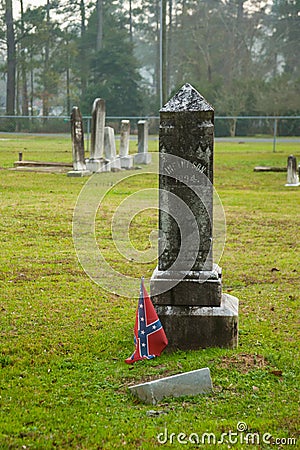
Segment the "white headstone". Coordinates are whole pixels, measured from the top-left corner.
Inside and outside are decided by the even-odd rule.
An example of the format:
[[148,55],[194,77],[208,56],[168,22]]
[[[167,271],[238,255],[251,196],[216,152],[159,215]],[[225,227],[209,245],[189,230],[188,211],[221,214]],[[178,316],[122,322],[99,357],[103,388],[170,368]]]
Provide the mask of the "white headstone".
[[93,103],[92,116],[91,133],[91,137],[90,158],[86,162],[87,169],[94,173],[97,172],[102,172],[107,170],[106,163],[105,159],[103,158],[104,148],[104,138],[105,118],[106,114],[105,109],[105,100],[100,98],[96,98]]
[[121,124],[120,141],[120,157],[128,156],[129,152],[130,129],[130,121],[128,120],[122,120]]
[[95,98],[93,105],[92,115],[91,134],[91,140],[90,159],[97,160],[103,158],[104,146],[104,136],[105,118],[106,114],[105,109],[105,100],[99,98]]
[[104,132],[104,152],[105,158],[108,162],[110,169],[121,169],[120,158],[117,157],[116,151],[116,147],[114,129],[111,127],[105,127]]
[[148,153],[148,122],[145,120],[142,120],[138,121],[138,153],[134,155],[134,163],[137,164],[149,164],[151,161],[151,154]]
[[285,185],[285,186],[289,186],[291,187],[300,185],[299,180],[299,175],[297,169],[297,161],[295,156],[291,155],[288,157],[287,166],[287,182]]
[[130,131],[130,121],[128,120],[122,120],[121,124],[120,141],[120,154],[121,168],[129,169],[133,167],[133,156],[129,154]]

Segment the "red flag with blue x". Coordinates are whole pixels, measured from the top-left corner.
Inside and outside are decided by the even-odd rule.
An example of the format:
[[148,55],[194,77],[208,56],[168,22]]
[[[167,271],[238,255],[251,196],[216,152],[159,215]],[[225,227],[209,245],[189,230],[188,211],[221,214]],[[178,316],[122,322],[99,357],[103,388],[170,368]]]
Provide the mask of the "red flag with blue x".
[[159,319],[149,296],[145,288],[143,278],[141,281],[140,294],[137,311],[136,312],[136,318],[134,330],[134,336],[135,350],[131,357],[125,360],[126,363],[130,364],[143,359],[151,359],[160,355],[163,350],[167,345],[168,341],[161,323]]

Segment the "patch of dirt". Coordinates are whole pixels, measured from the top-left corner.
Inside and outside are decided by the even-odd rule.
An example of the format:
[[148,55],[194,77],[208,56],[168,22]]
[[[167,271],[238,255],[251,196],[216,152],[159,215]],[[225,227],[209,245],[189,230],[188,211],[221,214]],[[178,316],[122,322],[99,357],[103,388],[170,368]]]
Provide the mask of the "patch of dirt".
[[261,369],[265,368],[268,364],[265,358],[261,355],[240,354],[233,356],[228,356],[223,357],[219,367],[226,368],[230,368],[234,367],[235,368],[242,373],[245,374],[254,369]]

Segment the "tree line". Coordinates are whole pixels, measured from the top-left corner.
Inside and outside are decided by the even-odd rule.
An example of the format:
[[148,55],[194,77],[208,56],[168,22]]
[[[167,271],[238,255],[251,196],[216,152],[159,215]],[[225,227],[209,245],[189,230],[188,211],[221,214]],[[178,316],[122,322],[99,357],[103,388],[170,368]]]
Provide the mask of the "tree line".
[[40,114],[47,116],[55,111],[68,116],[73,105],[79,106],[83,114],[90,114],[94,98],[101,97],[107,101],[107,114],[120,116],[157,115],[160,105],[187,81],[193,84],[214,106],[218,115],[294,115],[300,113],[299,97],[300,85],[299,67],[300,63],[300,0],[151,0],[45,0],[41,6],[24,8],[23,0],[0,0],[0,17],[1,25],[0,38],[3,63],[0,70],[6,83],[6,102],[4,108],[7,115],[35,115],[40,104]]

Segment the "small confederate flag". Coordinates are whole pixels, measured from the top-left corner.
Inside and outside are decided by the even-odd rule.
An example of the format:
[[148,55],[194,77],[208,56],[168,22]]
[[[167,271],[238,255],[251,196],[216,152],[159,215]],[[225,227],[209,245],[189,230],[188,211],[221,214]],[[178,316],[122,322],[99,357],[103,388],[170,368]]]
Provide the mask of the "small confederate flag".
[[140,294],[137,311],[136,312],[136,318],[134,330],[134,336],[135,350],[131,357],[127,358],[124,362],[130,364],[143,359],[151,359],[160,355],[163,350],[167,345],[168,341],[161,323],[159,319],[149,296],[145,288],[142,277],[141,283]]

